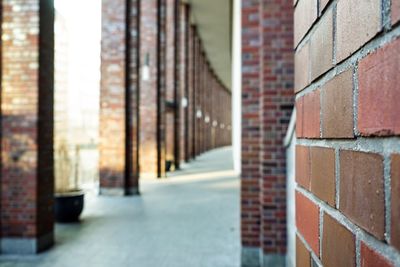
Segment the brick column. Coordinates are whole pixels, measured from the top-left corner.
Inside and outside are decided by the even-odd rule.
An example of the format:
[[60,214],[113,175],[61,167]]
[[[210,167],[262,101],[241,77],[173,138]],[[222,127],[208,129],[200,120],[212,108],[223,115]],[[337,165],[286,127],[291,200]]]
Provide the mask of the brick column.
[[[141,2],[141,23],[140,30],[141,34],[140,38],[141,70],[142,75],[140,83],[140,168],[141,176],[157,177],[165,174],[165,89],[165,58],[165,44],[161,43],[165,41],[165,23],[159,19],[165,19],[165,6],[164,0],[147,0]],[[147,76],[145,71],[149,71]],[[164,8],[160,9],[162,5]]]
[[177,147],[175,141],[175,134],[176,130],[175,123],[176,106],[175,97],[175,84],[176,80],[175,73],[175,54],[176,50],[175,39],[175,25],[174,21],[175,17],[175,0],[166,0],[165,35],[166,40],[165,41],[165,55],[166,59],[165,64],[165,90],[166,100],[168,104],[167,107],[165,117],[166,115],[166,160],[171,162],[173,165],[175,162],[175,150]]
[[400,146],[399,88],[400,50],[399,0],[378,0],[366,1],[354,0],[320,1],[319,5],[305,0],[298,0],[295,6],[296,88],[297,129],[298,143],[296,150],[296,213],[298,246],[302,256],[297,258],[299,266],[307,262],[315,262],[322,266],[397,266],[400,261],[400,211],[399,162]]
[[180,8],[179,40],[180,44],[180,58],[179,62],[180,66],[180,88],[182,99],[186,99],[186,106],[181,105],[181,130],[180,134],[181,142],[180,152],[181,160],[188,162],[191,157],[191,151],[190,142],[191,138],[190,123],[190,84],[189,80],[190,70],[189,55],[190,51],[189,22],[189,5],[181,3]]
[[174,31],[174,41],[173,46],[175,47],[174,56],[174,68],[173,66],[174,74],[174,84],[173,82],[174,94],[175,109],[174,116],[174,145],[174,160],[175,168],[178,169],[180,168],[181,157],[182,153],[182,148],[184,144],[186,136],[181,135],[185,126],[182,115],[182,98],[183,94],[181,86],[183,82],[180,71],[184,67],[181,63],[182,51],[183,50],[181,40],[181,0],[174,0],[173,4],[173,8],[174,14],[172,23]]
[[293,10],[291,1],[283,1],[263,0],[263,7],[262,31],[263,37],[263,66],[262,73],[263,77],[261,97],[262,127],[261,176],[262,174],[261,187],[262,193],[260,198],[261,204],[261,244],[264,255],[263,262],[265,266],[284,266],[286,249],[286,149],[283,144],[293,109],[294,101],[293,91],[294,83],[293,28]]
[[261,160],[260,156],[261,150],[261,89],[262,52],[261,50],[262,38],[260,29],[262,21],[261,10],[261,3],[257,0],[244,0],[242,4],[242,80],[242,159],[241,182],[241,232],[242,254],[242,265],[251,267],[260,265],[260,252],[261,240],[260,235],[261,215],[260,202]]
[[2,63],[1,120],[2,151],[1,162],[2,166],[1,175],[1,252],[5,254],[33,254],[41,251],[53,245],[53,235],[54,211],[53,207],[54,175],[53,141],[54,51],[54,12],[52,1],[43,1],[33,0],[25,1],[5,0],[2,4]]
[[166,110],[167,88],[167,70],[168,66],[167,57],[167,23],[168,19],[167,10],[169,0],[158,0],[157,5],[157,124],[157,178],[166,177],[166,126]]
[[188,71],[187,77],[188,83],[187,87],[188,89],[188,104],[189,102],[188,111],[188,128],[189,133],[188,137],[189,155],[189,159],[195,159],[195,123],[196,117],[195,119],[196,114],[195,101],[195,77],[194,73],[195,69],[195,55],[194,28],[189,22],[189,15],[188,17],[188,28],[187,30],[188,34],[187,45],[188,51],[186,52],[187,56],[188,67],[187,71]]
[[101,103],[100,116],[100,194],[124,195],[135,194],[139,193],[138,184],[138,91],[138,54],[139,0],[119,0],[115,1],[107,0],[103,2],[102,37],[102,63],[101,94],[100,99]]
[[[245,266],[284,266],[286,249],[286,168],[284,140],[293,108],[294,67],[293,44],[292,38],[293,30],[293,16],[292,3],[288,1],[274,1],[270,0],[256,1],[249,0],[244,2],[242,7],[243,29],[242,41],[243,63],[243,91],[242,102],[243,106],[242,159],[242,235],[243,255],[242,259]],[[223,113],[223,122],[226,126],[222,128],[223,146],[231,142],[231,134],[227,127],[231,111]],[[227,94],[224,94],[226,108],[230,107]]]

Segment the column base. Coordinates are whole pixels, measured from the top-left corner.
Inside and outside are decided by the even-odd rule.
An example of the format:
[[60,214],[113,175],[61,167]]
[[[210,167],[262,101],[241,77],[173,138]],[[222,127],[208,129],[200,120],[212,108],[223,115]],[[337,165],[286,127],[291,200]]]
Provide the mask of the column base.
[[0,238],[1,250],[1,254],[10,255],[33,255],[46,250],[53,246],[54,242],[54,234],[53,232],[38,238]]
[[241,267],[285,267],[286,262],[286,258],[285,255],[279,254],[263,254],[262,249],[255,247],[242,247],[241,258]]
[[286,265],[286,259],[285,255],[277,254],[264,254],[263,257],[263,267],[285,267]]
[[241,256],[241,267],[263,267],[261,266],[262,258],[262,253],[260,248],[252,247],[242,247]]
[[126,189],[122,188],[100,188],[99,193],[100,195],[109,196],[127,196],[136,195],[140,195],[139,188],[135,187],[130,188]]

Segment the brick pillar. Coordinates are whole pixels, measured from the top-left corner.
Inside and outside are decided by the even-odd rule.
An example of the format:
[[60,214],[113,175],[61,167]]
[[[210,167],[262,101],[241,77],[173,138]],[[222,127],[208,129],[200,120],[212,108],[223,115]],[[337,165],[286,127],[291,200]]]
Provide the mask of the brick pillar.
[[193,83],[193,136],[194,134],[193,143],[193,151],[194,159],[197,155],[198,157],[199,145],[199,136],[198,113],[199,109],[198,104],[199,79],[199,73],[200,75],[199,66],[199,46],[198,39],[195,26],[193,29]]
[[43,1],[33,0],[25,1],[5,0],[2,4],[2,27],[3,31],[2,48],[1,134],[2,138],[1,175],[1,229],[1,252],[5,254],[33,254],[41,251],[53,245],[54,181],[53,135],[54,57],[54,12],[52,1]]
[[183,95],[182,93],[181,86],[182,82],[180,70],[184,67],[181,63],[182,49],[180,38],[181,39],[181,0],[174,0],[173,5],[173,21],[171,21],[174,31],[174,41],[173,46],[175,47],[173,65],[174,81],[173,85],[174,91],[174,100],[175,104],[174,121],[174,160],[175,168],[178,169],[180,168],[181,156],[182,151],[181,149],[184,144],[185,136],[181,136],[182,130],[184,126],[182,114],[182,103],[181,99]]
[[[293,95],[294,79],[293,74],[294,64],[292,35],[293,31],[293,10],[291,1],[274,1],[270,0],[256,1],[247,0],[242,6],[243,26],[242,44],[243,60],[243,98],[242,169],[242,237],[243,253],[242,258],[244,266],[284,266],[286,249],[286,169],[284,140],[293,108]],[[222,129],[224,138],[223,143],[225,145],[231,142],[230,130]],[[226,128],[231,112],[224,112],[223,120]],[[225,106],[230,107],[229,103],[225,101]]]
[[284,266],[286,249],[286,149],[283,144],[293,109],[294,99],[293,95],[294,81],[293,28],[293,16],[292,1],[282,1],[264,0],[262,12],[263,58],[262,75],[263,79],[261,96],[262,124],[261,179],[261,238],[261,244],[264,255],[264,265],[269,266]]
[[399,77],[400,61],[400,26],[398,22],[400,8],[399,1],[380,0],[364,1],[356,0],[320,1],[319,5],[305,0],[299,0],[295,6],[296,86],[297,131],[298,143],[296,150],[296,216],[298,245],[302,251],[302,257],[298,257],[298,265],[314,261],[323,266],[363,266],[397,266],[400,261],[400,203],[400,175],[399,171],[400,135],[399,103],[400,97]]
[[187,83],[188,93],[188,104],[189,102],[188,111],[188,129],[189,133],[188,138],[188,143],[189,159],[195,159],[195,123],[196,117],[195,119],[196,114],[195,101],[195,77],[194,73],[195,69],[195,51],[194,32],[194,28],[189,22],[189,15],[186,21],[188,21],[187,30],[188,34],[187,45],[188,51],[186,52],[187,58],[188,67],[187,71],[188,71],[187,77],[188,85]]
[[101,103],[100,116],[100,194],[125,195],[135,194],[139,193],[138,184],[138,91],[138,49],[139,23],[138,19],[140,0],[120,0],[116,1],[106,0],[103,4],[102,35],[102,63],[101,94],[100,99]]
[[157,178],[166,177],[166,129],[167,125],[166,118],[166,109],[167,87],[167,70],[168,66],[167,57],[167,31],[168,13],[167,15],[168,0],[158,0],[157,5],[157,124]]
[[261,125],[262,120],[261,115],[261,89],[262,52],[260,48],[262,43],[262,38],[260,29],[261,25],[261,3],[257,0],[244,0],[242,4],[242,81],[242,159],[241,182],[241,232],[242,254],[242,265],[250,267],[260,265],[260,254],[261,240],[260,236],[261,230],[260,188],[261,176]]
[[165,39],[166,44],[165,49],[166,56],[165,67],[165,73],[166,77],[165,84],[167,107],[165,117],[166,115],[166,128],[165,132],[166,136],[166,160],[171,162],[173,165],[175,162],[175,150],[177,147],[175,141],[175,133],[176,129],[175,124],[176,104],[175,99],[175,84],[176,80],[175,73],[175,54],[176,50],[175,41],[175,25],[174,20],[175,12],[175,0],[166,0],[165,36],[166,40]]
[[166,12],[164,0],[147,0],[141,2],[141,25],[140,29],[141,71],[142,75],[140,85],[140,172],[143,177],[160,177],[165,175],[165,157],[166,153],[165,140],[165,120],[166,116],[165,111],[165,68],[165,40],[165,26]]
[[180,151],[181,161],[189,161],[191,157],[191,152],[190,141],[192,137],[190,129],[190,84],[189,80],[190,70],[189,55],[190,51],[189,22],[189,5],[181,3],[179,12],[180,16],[179,31],[180,53],[180,58],[179,62],[180,68],[180,88],[182,99],[181,101],[186,100],[186,106],[181,105],[181,129],[180,136],[181,140]]

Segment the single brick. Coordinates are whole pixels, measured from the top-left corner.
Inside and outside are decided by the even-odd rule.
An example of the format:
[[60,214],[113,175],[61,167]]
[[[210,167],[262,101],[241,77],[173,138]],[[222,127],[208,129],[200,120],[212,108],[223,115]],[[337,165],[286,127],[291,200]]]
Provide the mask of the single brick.
[[322,91],[322,102],[321,106],[322,112],[322,138],[354,138],[353,102],[353,69],[350,69],[338,75],[324,85]]
[[354,222],[379,239],[383,240],[384,236],[385,225],[384,186],[383,157],[376,154],[352,151],[340,151],[340,210]]
[[303,133],[304,137],[309,138],[320,138],[320,91],[316,90],[304,96],[303,125]]
[[298,44],[309,30],[314,22],[317,18],[318,13],[317,6],[317,0],[299,0],[295,9],[294,16],[294,26],[295,24],[294,33],[294,45],[297,46]]
[[311,147],[311,190],[317,197],[326,202],[333,207],[335,206],[335,167],[335,150],[329,148]]
[[392,24],[394,24],[400,21],[400,0],[392,0],[392,8],[391,6],[392,14],[391,18],[392,20]]
[[359,100],[358,127],[361,134],[366,136],[373,135],[385,136],[386,135],[400,135],[400,108],[399,102],[400,98],[400,78],[399,74],[400,64],[400,39],[398,39],[387,45],[363,59],[359,65]]
[[333,12],[331,8],[329,11],[324,14],[321,20],[311,38],[310,44],[311,68],[311,79],[312,81],[324,73],[328,70],[333,66]]
[[400,194],[400,155],[395,155],[392,157],[391,170],[391,192],[392,200],[391,205],[392,203],[391,212],[391,224],[392,228],[391,231],[391,244],[397,248],[400,252]]
[[356,262],[355,259],[355,238],[353,234],[329,215],[324,214],[323,223],[322,250],[322,262],[324,267],[337,267],[342,266],[351,267],[355,267]]
[[363,242],[361,242],[361,267],[394,267],[394,265],[381,255],[369,247]]
[[381,0],[367,0],[369,1],[361,0],[340,0],[337,5],[337,46],[336,61],[339,62],[343,60],[359,49],[361,47],[379,32],[381,28]]
[[296,182],[301,186],[308,190],[310,189],[310,176],[311,172],[310,167],[310,151],[309,147],[303,146],[297,146],[296,149],[296,161],[295,166],[296,170],[295,172]]
[[307,42],[304,46],[297,50],[295,54],[295,92],[298,92],[305,88],[310,82],[310,68],[309,64],[310,48],[309,42]]
[[311,267],[311,255],[310,253],[305,246],[298,236],[296,236],[296,267]]
[[296,137],[299,138],[303,138],[304,136],[304,97],[300,97],[296,102]]
[[299,232],[304,238],[312,249],[316,255],[319,255],[319,210],[318,206],[302,194],[296,191],[296,222],[297,228]]

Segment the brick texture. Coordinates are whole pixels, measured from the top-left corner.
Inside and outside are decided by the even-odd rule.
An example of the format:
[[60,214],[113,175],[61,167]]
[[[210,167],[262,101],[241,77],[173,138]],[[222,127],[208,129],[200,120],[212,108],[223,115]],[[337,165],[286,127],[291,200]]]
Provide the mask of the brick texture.
[[313,51],[310,53],[311,63],[311,80],[315,79],[328,70],[333,66],[333,15],[332,9],[325,13],[312,36],[310,42],[310,51]]
[[391,8],[392,12],[391,16],[392,24],[394,24],[400,21],[400,0],[392,0],[392,4]]
[[311,156],[311,192],[317,196],[317,197],[326,202],[331,206],[335,206],[335,153],[334,149],[322,148],[316,147],[312,147],[310,152]]
[[311,175],[310,160],[311,160],[310,155],[310,151],[309,147],[301,146],[297,146],[296,149],[296,161],[295,165],[296,167],[296,181],[299,185],[308,190],[310,190]]
[[383,157],[375,154],[350,151],[340,151],[340,210],[356,223],[378,238],[383,240],[384,230],[384,210],[385,212],[384,202]]
[[140,86],[140,91],[145,93],[141,93],[139,102],[140,106],[140,172],[151,174],[156,177],[158,169],[157,124],[158,105],[157,90],[157,81],[158,69],[157,64],[158,60],[157,47],[157,0],[149,0],[147,1],[141,1],[141,13],[140,36],[141,44],[140,49],[142,78],[145,65],[149,72],[149,79],[147,80],[141,79]]
[[[213,148],[231,145],[231,92],[220,80],[209,63],[201,40],[195,28],[189,26],[189,7],[176,0],[118,0],[114,1],[106,0],[102,2],[102,29],[100,113],[100,189],[117,189],[126,194],[137,191],[139,172],[165,176],[165,161],[167,153],[171,153],[177,167],[181,158],[179,153],[186,154],[183,158],[187,160]],[[1,114],[1,147],[0,238],[9,238],[33,240],[39,252],[52,244],[54,223],[54,30],[54,12],[53,1],[20,0],[5,0],[1,6],[2,23]],[[192,97],[182,117],[181,96]],[[189,157],[189,145],[196,136],[200,136]],[[281,221],[278,233],[283,236],[284,214],[280,211]],[[203,113],[195,124],[193,112],[197,108]],[[285,80],[280,86],[292,90],[290,83]],[[290,64],[283,70],[292,75],[293,69]],[[288,107],[283,107],[282,119],[286,119]],[[167,112],[165,100],[169,101],[171,112]],[[149,79],[144,79],[147,66],[149,70]],[[167,113],[174,114],[167,122]],[[280,207],[284,207],[283,200],[278,200]],[[279,246],[284,247],[284,241],[280,241]],[[184,151],[178,148],[185,145]]]
[[294,18],[294,22],[296,26],[294,30],[294,40],[295,38],[294,44],[297,45],[308,31],[311,27],[313,23],[317,18],[318,12],[317,7],[317,3],[316,5],[317,0],[299,0],[295,9]]
[[321,114],[322,112],[322,138],[353,138],[354,136],[353,130],[354,126],[353,107],[353,70],[351,69],[336,76],[330,81],[323,86],[322,93]]
[[123,188],[125,176],[125,140],[126,136],[125,111],[126,107],[125,98],[126,91],[125,86],[126,75],[125,70],[126,51],[125,42],[126,20],[126,6],[124,0],[117,1],[103,1],[102,28],[102,47],[101,78],[100,100],[101,104],[100,113],[100,186],[103,188]]
[[242,245],[246,247],[259,247],[266,254],[279,254],[283,255],[286,251],[286,239],[285,170],[286,166],[285,157],[285,150],[282,144],[287,130],[294,103],[293,91],[294,87],[294,60],[292,52],[293,46],[293,17],[292,2],[283,1],[279,2],[267,0],[259,1],[245,0],[242,6],[242,23],[243,27],[242,36],[242,122],[242,186],[241,190],[242,238]]
[[320,247],[319,238],[319,210],[318,206],[302,194],[298,192],[296,194],[296,223],[298,230],[302,235],[308,243],[316,255],[319,255],[319,245]]
[[310,51],[310,47],[309,43],[308,43],[303,46],[295,56],[295,91],[298,92],[300,91],[307,86],[310,82],[310,66],[309,61]]
[[367,1],[361,0],[353,0],[349,1],[339,0],[337,6],[337,56],[336,61],[339,62],[351,55],[379,32],[381,28],[381,0],[371,0]]
[[356,267],[355,244],[355,238],[353,234],[329,215],[324,214],[323,223],[322,250],[322,262],[323,266],[328,267],[347,266],[351,267]]
[[[100,100],[101,104],[100,115],[100,188],[105,189],[120,189],[127,194],[138,190],[138,128],[137,124],[138,106],[138,69],[137,62],[138,52],[136,48],[138,44],[138,1],[132,1],[128,11],[125,1],[103,1],[102,30],[102,44],[101,89]],[[127,13],[130,17],[129,25],[126,18]],[[126,31],[130,31],[131,35],[126,35]]]
[[[293,91],[294,87],[294,77],[293,73],[294,65],[293,55],[291,51],[293,44],[292,36],[293,30],[293,12],[289,1],[278,2],[269,0],[263,0],[262,25],[263,42],[262,51],[264,59],[263,63],[261,87],[262,129],[261,173],[262,177],[261,184],[262,189],[261,200],[261,211],[263,215],[261,222],[263,241],[263,253],[275,253],[282,254],[286,253],[286,202],[284,198],[286,191],[285,187],[286,181],[286,164],[285,157],[286,151],[282,144],[287,131],[294,103]],[[271,222],[271,217],[275,219]]]
[[260,247],[260,222],[261,218],[260,209],[260,184],[261,174],[260,170],[261,160],[260,155],[261,151],[260,147],[261,143],[261,113],[260,115],[261,105],[260,100],[261,94],[260,90],[262,54],[260,48],[262,41],[259,31],[261,24],[261,6],[259,1],[254,0],[252,1],[246,1],[246,4],[242,6],[242,65],[242,77],[243,81],[242,88],[242,117],[243,121],[242,128],[242,156],[241,187],[241,241],[243,246],[248,247]]
[[320,138],[320,91],[316,90],[300,98],[296,101],[297,111],[297,127],[296,131],[299,138]]
[[[49,2],[32,0],[23,2],[11,0],[2,1],[2,70],[1,110],[2,114],[1,127],[1,146],[2,150],[1,161],[1,226],[0,230],[2,238],[27,238],[38,240],[46,236],[52,236],[53,230],[54,164],[53,149],[54,67],[54,60],[53,56],[54,48],[54,11]],[[52,237],[45,245],[51,245]],[[46,247],[38,247],[40,251]],[[16,4],[20,8],[14,8]]]
[[373,267],[377,266],[382,267],[394,267],[394,265],[389,261],[377,252],[372,249],[373,248],[368,247],[365,243],[361,243],[361,267]]
[[[345,0],[329,1],[325,0],[311,1],[293,1],[296,12],[295,33],[308,33],[295,48],[296,112],[296,134],[297,138],[296,161],[296,189],[301,192],[308,191],[307,195],[324,214],[323,225],[323,234],[319,241],[322,246],[322,266],[356,266],[355,253],[355,235],[364,247],[357,266],[389,266],[400,250],[399,207],[399,162],[398,157],[400,144],[397,137],[400,133],[399,107],[398,103],[400,98],[398,71],[400,67],[400,40],[398,32],[400,25],[400,0]],[[297,222],[297,233],[301,235],[304,230],[304,223]],[[296,217],[307,217],[309,211],[300,211]],[[313,248],[311,252],[313,258],[319,257]],[[309,246],[316,241],[305,238]],[[359,229],[367,234],[359,235]],[[318,14],[317,18],[313,15],[316,9]],[[314,4],[306,10],[304,6]],[[307,11],[313,14],[307,16]],[[376,250],[380,247],[388,248]]]
[[[138,30],[137,14],[138,2],[132,1],[128,11],[125,1],[103,1],[102,32],[102,40],[101,91],[100,100],[101,104],[100,115],[100,187],[104,189],[121,189],[127,194],[138,190],[138,170],[137,113],[138,85],[137,46],[138,42],[137,38]],[[131,19],[127,25],[126,14],[130,14]],[[129,29],[132,35],[127,37],[126,33]],[[127,48],[127,44],[132,46]]]
[[391,172],[391,195],[392,199],[391,210],[391,227],[392,225],[391,234],[391,243],[396,247],[399,252],[400,250],[400,223],[399,225],[400,219],[400,155],[392,155]]
[[369,55],[361,61],[359,68],[359,106],[358,125],[360,133],[364,135],[400,135],[400,117],[395,115],[400,112],[400,107],[397,100],[400,99],[400,89],[398,85],[400,81],[398,74],[398,70],[400,67],[400,39],[398,39]]
[[299,267],[310,267],[311,265],[311,255],[310,253],[305,246],[298,236],[296,236],[296,266]]

